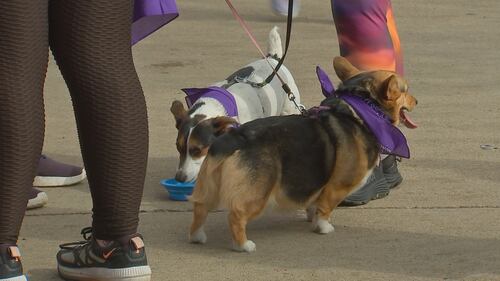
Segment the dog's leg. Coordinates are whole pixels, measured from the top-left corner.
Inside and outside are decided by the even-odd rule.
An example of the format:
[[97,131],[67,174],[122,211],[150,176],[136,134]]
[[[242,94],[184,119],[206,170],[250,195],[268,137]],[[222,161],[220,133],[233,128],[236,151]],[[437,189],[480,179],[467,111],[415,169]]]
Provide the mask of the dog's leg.
[[194,205],[193,216],[193,220],[190,231],[190,241],[193,243],[199,243],[203,244],[206,242],[207,238],[203,228],[205,222],[208,214],[208,211],[205,205],[200,203],[195,203]]
[[304,210],[303,209],[297,210],[297,216],[302,219],[304,219],[308,222],[312,222],[314,217],[316,213],[316,209],[315,205],[311,205]]
[[233,242],[233,250],[241,252],[252,252],[256,250],[256,244],[252,241],[247,239],[246,232],[246,227],[248,220],[245,216],[234,211],[231,211],[229,215],[229,222],[232,234]]
[[242,202],[239,204],[235,204],[240,208],[231,210],[228,218],[232,234],[233,242],[233,248],[235,251],[246,252],[252,252],[256,250],[256,244],[252,241],[247,239],[246,232],[246,226],[248,221],[258,216],[262,212],[265,207],[267,200],[260,199],[262,200],[255,200],[251,202]]
[[352,188],[346,188],[330,185],[324,188],[322,192],[318,198],[316,208],[316,214],[313,220],[313,231],[322,234],[326,234],[334,231],[334,227],[330,222],[331,218],[331,214],[334,208],[338,206]]
[[312,205],[308,207],[307,206],[306,212],[307,216],[307,220],[308,222],[312,222],[316,213],[316,206]]

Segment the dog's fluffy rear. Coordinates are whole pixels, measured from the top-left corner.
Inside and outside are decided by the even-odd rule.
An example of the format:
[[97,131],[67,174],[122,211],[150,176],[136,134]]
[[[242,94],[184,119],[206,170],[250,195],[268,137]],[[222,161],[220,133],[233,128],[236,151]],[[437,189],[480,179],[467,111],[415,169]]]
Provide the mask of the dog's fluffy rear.
[[[199,179],[196,184],[193,194],[190,199],[190,202],[203,204],[209,210],[221,207],[229,209],[233,209],[246,204],[248,200],[253,201],[267,202],[267,200],[274,191],[277,184],[280,181],[277,170],[273,177],[269,177],[268,172],[259,176],[259,170],[249,173],[248,168],[240,168],[245,165],[241,164],[240,151],[235,151],[230,157],[207,157],[202,166],[200,172]],[[262,188],[251,188],[251,186],[262,186]],[[274,164],[279,168],[279,163]],[[268,160],[275,162],[271,159]],[[251,178],[248,177],[252,174]]]

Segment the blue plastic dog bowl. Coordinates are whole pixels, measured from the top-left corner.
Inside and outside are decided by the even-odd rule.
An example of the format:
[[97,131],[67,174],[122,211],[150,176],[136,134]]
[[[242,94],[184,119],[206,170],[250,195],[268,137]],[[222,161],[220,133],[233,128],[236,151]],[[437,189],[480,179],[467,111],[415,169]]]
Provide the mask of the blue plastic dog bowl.
[[195,182],[179,182],[177,181],[173,178],[169,179],[165,179],[160,182],[165,188],[168,191],[170,199],[176,201],[187,201],[188,199],[187,197],[192,194],[195,184]]

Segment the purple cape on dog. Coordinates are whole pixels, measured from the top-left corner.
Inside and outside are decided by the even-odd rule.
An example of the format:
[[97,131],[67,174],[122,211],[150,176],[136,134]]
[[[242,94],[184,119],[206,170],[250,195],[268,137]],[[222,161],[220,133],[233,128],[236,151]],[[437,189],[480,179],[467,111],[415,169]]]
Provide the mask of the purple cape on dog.
[[134,11],[131,35],[132,35],[131,45],[133,45],[157,30],[171,21],[179,15],[175,0],[134,0]]
[[212,86],[207,88],[186,88],[182,89],[186,94],[186,102],[189,108],[200,98],[212,98],[216,100],[222,104],[225,109],[227,116],[232,117],[238,117],[238,111],[235,99],[233,95],[224,88],[215,86]]
[[317,67],[316,72],[321,85],[322,90],[325,97],[336,95],[341,99],[348,103],[356,112],[357,114],[376,137],[380,145],[381,153],[386,154],[391,154],[406,158],[410,158],[410,153],[408,144],[406,139],[402,132],[395,126],[391,123],[389,119],[372,100],[353,95],[347,92],[339,91],[335,92],[333,84],[326,73],[321,68]]

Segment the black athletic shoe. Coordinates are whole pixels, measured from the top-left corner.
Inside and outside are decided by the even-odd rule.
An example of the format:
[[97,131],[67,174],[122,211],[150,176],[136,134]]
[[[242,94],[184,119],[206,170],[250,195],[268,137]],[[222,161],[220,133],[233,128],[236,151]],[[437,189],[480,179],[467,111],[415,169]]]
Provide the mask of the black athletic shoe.
[[151,277],[151,271],[147,261],[143,239],[139,234],[128,236],[109,242],[107,246],[103,247],[99,246],[97,242],[91,235],[92,228],[85,228],[81,231],[85,241],[65,244],[60,246],[61,249],[57,255],[57,259],[59,275],[64,279],[75,280],[110,281],[126,280],[129,281],[149,281]]
[[357,206],[367,204],[369,201],[386,197],[390,191],[390,187],[384,175],[383,170],[381,166],[376,166],[364,185],[353,193],[346,197],[340,204],[340,206]]
[[401,175],[398,170],[397,161],[400,161],[393,155],[389,155],[383,160],[382,161],[382,168],[384,176],[389,185],[391,189],[396,187],[400,184],[402,183],[403,179]]
[[19,250],[17,246],[0,245],[0,281],[27,281],[27,277],[23,275],[23,270],[22,265],[20,259],[20,255]]

